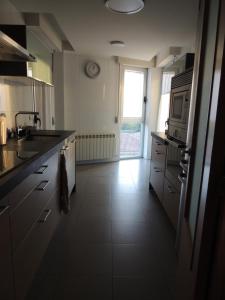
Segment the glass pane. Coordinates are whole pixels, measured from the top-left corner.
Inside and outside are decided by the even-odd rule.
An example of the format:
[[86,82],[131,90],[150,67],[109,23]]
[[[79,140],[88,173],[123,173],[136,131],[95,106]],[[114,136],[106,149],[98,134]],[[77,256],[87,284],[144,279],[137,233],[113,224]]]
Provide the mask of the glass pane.
[[172,117],[175,118],[180,119],[182,116],[182,112],[183,100],[184,100],[183,96],[174,96],[173,103],[173,113]]
[[123,109],[123,113],[122,117],[125,118],[141,118],[142,116],[143,105],[144,89],[144,73],[135,71],[125,70],[124,77],[124,86]]
[[142,129],[142,125],[140,122],[134,123],[128,123],[124,122],[121,126],[120,139],[120,157],[123,158],[134,157],[139,156],[141,155]]

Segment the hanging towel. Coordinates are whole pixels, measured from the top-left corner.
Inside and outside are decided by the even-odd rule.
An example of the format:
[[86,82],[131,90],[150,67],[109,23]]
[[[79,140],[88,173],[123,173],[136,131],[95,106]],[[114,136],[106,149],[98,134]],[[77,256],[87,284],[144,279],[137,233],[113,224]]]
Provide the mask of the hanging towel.
[[66,214],[70,211],[70,202],[68,188],[68,179],[66,167],[66,159],[63,151],[60,155],[60,210]]

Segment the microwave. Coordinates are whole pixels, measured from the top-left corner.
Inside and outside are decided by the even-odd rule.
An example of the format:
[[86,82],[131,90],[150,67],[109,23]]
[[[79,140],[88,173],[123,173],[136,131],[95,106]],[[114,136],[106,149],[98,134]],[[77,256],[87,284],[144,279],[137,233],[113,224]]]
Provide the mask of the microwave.
[[185,143],[186,141],[188,122],[190,103],[190,95],[191,85],[186,85],[186,86],[175,88],[171,90],[170,107],[169,113],[168,128],[168,135],[173,138],[177,140]]
[[187,124],[188,120],[189,109],[190,103],[190,95],[189,90],[184,90],[180,91],[180,89],[175,89],[177,90],[173,90],[171,95],[170,112],[170,118],[169,116],[170,121],[178,122],[179,123],[184,125]]

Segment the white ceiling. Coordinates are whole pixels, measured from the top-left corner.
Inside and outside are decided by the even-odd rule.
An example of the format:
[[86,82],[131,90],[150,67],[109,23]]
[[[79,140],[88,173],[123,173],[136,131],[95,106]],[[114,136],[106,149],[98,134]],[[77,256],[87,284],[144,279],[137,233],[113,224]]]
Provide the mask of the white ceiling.
[[[10,0],[21,12],[32,12],[49,13],[53,14],[60,26],[78,54],[82,54],[104,56],[121,56],[145,60],[149,60],[158,53],[171,46],[178,46],[190,48],[194,48],[198,0],[146,0],[144,10],[137,14],[133,15],[120,15],[109,12],[104,5],[104,0]],[[110,40],[123,40],[127,46],[123,48],[116,48],[109,45]]]

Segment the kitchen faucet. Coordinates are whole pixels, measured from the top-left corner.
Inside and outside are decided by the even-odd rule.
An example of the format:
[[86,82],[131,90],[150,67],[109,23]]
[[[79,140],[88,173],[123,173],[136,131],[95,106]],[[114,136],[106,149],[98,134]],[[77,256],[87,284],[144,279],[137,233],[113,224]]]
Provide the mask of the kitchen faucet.
[[17,121],[17,117],[20,115],[32,115],[34,116],[33,123],[35,127],[39,121],[39,125],[41,126],[41,120],[42,119],[38,118],[39,112],[27,111],[18,111],[20,112],[16,113],[15,118],[15,124],[16,134],[18,138],[20,134],[20,133],[22,130],[22,129],[18,127]]

